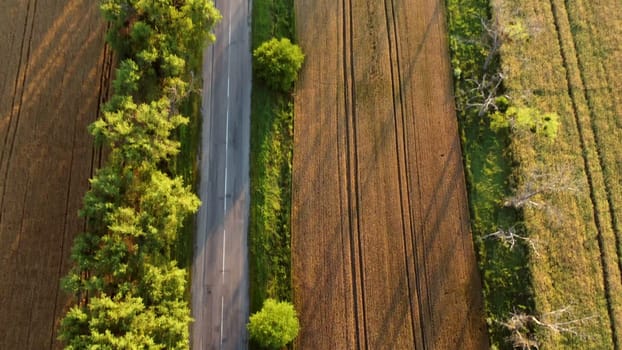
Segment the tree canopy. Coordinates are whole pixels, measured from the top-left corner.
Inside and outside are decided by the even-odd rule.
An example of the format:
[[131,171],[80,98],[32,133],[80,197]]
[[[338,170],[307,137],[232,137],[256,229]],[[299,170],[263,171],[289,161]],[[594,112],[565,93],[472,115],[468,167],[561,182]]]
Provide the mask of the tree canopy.
[[269,87],[278,91],[289,91],[298,78],[298,73],[301,68],[304,61],[304,55],[300,47],[294,44],[287,38],[273,38],[261,44],[253,53],[255,72],[259,78],[266,82]]
[[279,302],[273,299],[266,299],[261,310],[251,316],[247,327],[251,338],[263,347],[271,349],[278,349],[293,341],[298,334],[300,327],[298,318],[295,310],[292,304],[288,302]]
[[183,297],[186,286],[186,274],[171,257],[171,250],[186,217],[198,210],[199,200],[181,178],[169,176],[170,159],[179,152],[180,144],[173,135],[177,129],[189,121],[177,111],[176,104],[187,96],[193,76],[188,61],[198,57],[204,46],[214,40],[210,30],[220,17],[211,0],[101,0],[103,16],[111,23],[107,38],[121,60],[113,83],[114,95],[102,107],[101,117],[88,128],[97,141],[109,151],[106,163],[92,178],[80,215],[86,219],[87,230],[75,238],[71,253],[74,264],[62,281],[63,288],[75,296],[75,303],[61,322],[59,337],[69,349],[99,348],[104,349],[187,349],[189,345],[188,325],[191,320],[189,307]]

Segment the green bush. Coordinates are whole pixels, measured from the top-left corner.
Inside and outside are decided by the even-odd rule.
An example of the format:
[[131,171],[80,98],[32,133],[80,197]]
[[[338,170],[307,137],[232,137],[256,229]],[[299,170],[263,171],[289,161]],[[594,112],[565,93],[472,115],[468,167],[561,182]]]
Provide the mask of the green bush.
[[278,39],[273,38],[261,44],[253,53],[255,72],[259,78],[266,82],[269,87],[276,90],[285,92],[290,90],[292,86],[298,78],[298,73],[304,61],[304,55],[300,47],[292,43],[289,39],[285,38]]
[[300,327],[296,312],[292,304],[288,302],[278,302],[273,299],[266,299],[262,309],[258,312],[252,315],[247,326],[251,338],[265,348],[274,349],[278,349],[283,347],[295,339],[299,331]]
[[524,107],[518,107],[510,106],[504,113],[498,112],[491,115],[491,127],[494,131],[505,128],[509,128],[515,132],[523,132],[528,131],[536,135],[552,139],[556,138],[559,127],[560,117],[555,113],[544,113],[534,108]]

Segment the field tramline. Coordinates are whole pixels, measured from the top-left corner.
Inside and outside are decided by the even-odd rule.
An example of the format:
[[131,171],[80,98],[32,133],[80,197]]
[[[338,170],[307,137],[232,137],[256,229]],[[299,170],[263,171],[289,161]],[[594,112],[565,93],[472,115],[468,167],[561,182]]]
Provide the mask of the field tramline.
[[502,68],[506,75],[504,86],[513,103],[556,112],[562,117],[560,131],[555,141],[518,139],[513,140],[513,152],[518,164],[518,180],[533,169],[565,164],[574,167],[580,185],[578,193],[556,193],[548,195],[546,200],[562,212],[563,220],[552,220],[545,212],[536,208],[525,208],[525,228],[542,246],[541,255],[530,256],[536,310],[542,314],[573,304],[578,317],[595,315],[574,334],[567,334],[543,331],[538,334],[542,347],[609,348],[619,349],[622,323],[621,234],[620,220],[622,213],[622,163],[620,97],[620,35],[622,16],[622,4],[616,1],[535,1],[493,0],[493,14],[501,27],[521,22],[528,33],[528,40],[505,43],[501,49]]

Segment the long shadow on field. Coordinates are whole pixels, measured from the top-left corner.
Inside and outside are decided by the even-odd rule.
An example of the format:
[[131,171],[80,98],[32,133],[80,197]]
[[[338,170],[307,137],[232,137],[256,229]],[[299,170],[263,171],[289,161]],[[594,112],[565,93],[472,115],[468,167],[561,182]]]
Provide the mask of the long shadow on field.
[[41,349],[60,346],[56,340],[56,317],[63,313],[67,298],[59,290],[59,277],[67,271],[69,249],[74,236],[83,228],[83,221],[77,217],[82,197],[88,186],[92,153],[92,141],[85,127],[96,118],[99,101],[98,93],[103,47],[104,22],[100,20],[97,6],[85,1],[72,1],[62,4],[39,1],[29,14],[34,17],[23,21],[27,24],[21,69],[16,82],[11,82],[11,92],[17,91],[14,104],[0,106],[0,118],[10,124],[6,147],[2,147],[1,177],[3,185],[0,224],[0,258],[5,276],[0,283],[0,315],[10,315],[13,326],[0,332],[0,348]]
[[[420,223],[414,222],[413,241],[423,242],[423,247],[411,247],[416,251],[423,251],[425,256],[417,259],[413,279],[418,278],[424,286],[423,304],[426,321],[432,320],[437,322],[426,322],[427,345],[431,348],[443,348],[442,332],[445,320],[458,327],[452,327],[452,344],[460,344],[472,335],[473,322],[483,325],[479,280],[474,259],[465,271],[462,253],[467,249],[472,249],[467,220],[468,210],[453,206],[452,200],[459,202],[458,206],[467,206],[457,130],[442,164],[431,168],[441,170],[430,178],[416,169],[426,169],[426,164],[415,164],[408,159],[417,158],[407,154],[407,161],[415,165],[406,176],[413,194],[426,190],[420,198],[408,198],[414,221],[418,211],[422,219]],[[319,246],[322,251],[321,271],[315,271],[312,283],[302,285],[304,300],[301,312],[303,320],[311,320],[308,325],[303,324],[301,338],[321,334],[335,334],[334,324],[320,320],[338,319],[346,321],[345,334],[358,331],[349,328],[354,322],[351,317],[362,317],[362,313],[354,315],[351,305],[346,306],[347,315],[337,315],[328,307],[343,297],[347,300],[352,300],[352,280],[346,280],[352,270],[349,249],[348,227],[338,219],[329,227],[321,227],[322,233],[294,231],[294,234],[314,234],[313,246],[306,246],[301,249],[309,251]],[[326,169],[331,169],[341,165],[340,154],[335,157],[333,152],[346,152],[335,146],[312,152],[305,153],[306,158],[297,157],[294,166],[300,174],[314,174],[318,166],[324,169],[320,171],[323,181],[328,181],[329,173]],[[394,291],[386,291],[390,296],[383,311],[383,324],[400,325],[408,319],[410,309],[397,307],[402,301],[406,284],[406,270],[399,278],[398,288]],[[442,6],[437,1],[432,19],[427,25],[421,42],[416,45],[412,62],[402,76],[400,95],[408,102],[414,71],[423,52],[426,41],[430,40],[431,30],[438,20]],[[340,102],[334,116],[317,116],[321,118],[336,118],[317,121],[322,127],[304,125],[311,130],[320,130],[314,135],[307,134],[303,137],[312,137],[314,145],[321,145],[322,138],[334,135],[340,145],[344,136],[336,133],[334,126],[343,125],[346,115],[340,115],[343,107]],[[394,110],[390,109],[379,131],[378,148],[395,147],[395,139],[387,136],[402,137],[394,134],[395,124],[393,117]],[[349,213],[349,208],[342,208],[332,193],[332,197],[322,197],[322,214],[336,215]],[[366,163],[351,171],[361,174],[361,187],[366,189],[371,177],[367,174],[376,170],[377,162],[370,154]],[[379,330],[370,330],[368,332],[378,332],[377,343],[368,345],[372,348],[397,346],[397,341],[390,333]],[[308,188],[308,192],[298,192],[300,198],[312,198],[322,192],[322,183],[316,179],[310,179],[318,184]],[[422,135],[411,125],[418,120],[410,110],[404,119],[412,124],[404,125],[406,135]],[[316,101],[304,101],[313,111],[326,111],[326,102],[316,97]],[[342,101],[343,91],[337,76],[326,79],[335,81],[337,101]],[[310,216],[300,209],[292,222],[301,222]],[[457,215],[458,228],[445,226],[446,221]],[[419,178],[430,183],[428,187],[419,189],[414,186]],[[343,281],[339,280],[333,272],[343,268]],[[433,136],[427,136],[430,140],[422,141],[418,139],[406,141],[423,143],[434,142]],[[444,102],[453,104],[453,98],[449,92]],[[334,85],[318,81],[321,86],[331,87]],[[323,78],[321,74],[302,78]],[[294,178],[294,187],[303,178]],[[457,281],[463,281],[457,287],[451,286]],[[329,219],[316,212],[317,218]],[[299,273],[305,273],[304,268],[293,271]],[[413,151],[426,148],[420,145]],[[310,45],[321,44],[320,39]],[[338,63],[344,57],[335,57]],[[335,344],[340,344],[338,340],[331,339]],[[340,266],[331,266],[338,261]],[[485,332],[481,329],[481,335],[485,337]],[[336,169],[329,174],[337,174]],[[346,341],[351,340],[346,334]]]

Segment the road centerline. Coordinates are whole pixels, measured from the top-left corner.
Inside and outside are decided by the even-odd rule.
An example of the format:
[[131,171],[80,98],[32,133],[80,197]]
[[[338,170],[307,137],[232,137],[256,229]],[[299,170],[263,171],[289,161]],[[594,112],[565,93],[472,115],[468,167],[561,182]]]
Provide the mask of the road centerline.
[[[230,350],[244,349],[248,347],[246,325],[249,313],[248,292],[248,269],[246,239],[248,204],[248,163],[250,120],[251,61],[248,23],[239,19],[246,18],[247,0],[216,0],[216,6],[222,14],[222,23],[213,29],[218,42],[207,49],[203,64],[203,109],[206,113],[202,129],[200,167],[203,174],[199,193],[203,204],[197,216],[196,248],[193,264],[192,297],[194,322],[192,326],[192,348],[199,350],[213,349]],[[221,309],[218,315],[218,298],[221,299]]]
[[[228,155],[229,133],[230,95],[230,70],[231,64],[230,60],[231,52],[231,7],[229,1],[228,10],[229,14],[228,28],[227,57],[227,92],[226,115],[225,140],[225,167],[224,182],[223,205],[223,236],[222,269],[222,284],[225,285],[225,270],[226,248],[226,227],[227,205],[227,192],[228,170]],[[221,311],[220,334],[220,344],[222,348],[224,321],[224,293],[221,297]]]

